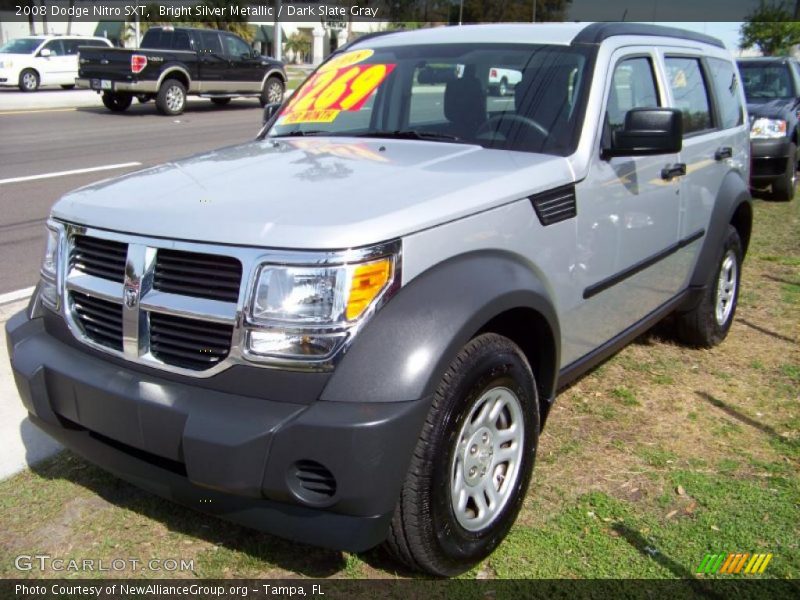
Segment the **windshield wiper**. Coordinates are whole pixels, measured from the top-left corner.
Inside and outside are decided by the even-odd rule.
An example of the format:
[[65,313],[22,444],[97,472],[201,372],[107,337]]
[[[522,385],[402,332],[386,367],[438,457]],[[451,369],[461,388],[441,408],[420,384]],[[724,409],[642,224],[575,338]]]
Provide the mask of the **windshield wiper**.
[[327,135],[331,133],[331,132],[323,130],[293,130],[291,131],[270,136],[268,136],[272,139],[276,138],[291,137],[301,137],[308,136]]
[[462,142],[463,140],[457,136],[449,134],[415,130],[397,130],[393,131],[382,131],[353,134],[353,137],[384,138],[395,139],[409,139],[422,140],[439,141]]

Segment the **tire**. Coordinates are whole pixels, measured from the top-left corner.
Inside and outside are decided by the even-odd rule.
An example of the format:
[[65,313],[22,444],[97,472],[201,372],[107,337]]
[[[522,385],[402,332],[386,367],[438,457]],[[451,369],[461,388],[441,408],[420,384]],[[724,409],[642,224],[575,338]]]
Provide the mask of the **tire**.
[[32,69],[25,69],[20,74],[18,84],[19,89],[24,92],[33,92],[39,89],[40,79],[38,73]]
[[270,76],[266,81],[263,87],[260,99],[261,106],[263,107],[272,103],[281,103],[283,100],[285,92],[285,84],[278,76]]
[[169,116],[173,116],[182,114],[185,108],[186,100],[186,88],[181,82],[176,79],[168,79],[160,86],[156,99],[156,107],[160,113]]
[[71,90],[75,88],[76,87],[75,84],[64,84],[60,86],[60,87],[65,90]]
[[789,147],[789,156],[784,174],[772,183],[772,199],[785,202],[791,201],[796,193],[797,179],[796,161],[797,149],[796,145],[792,143]]
[[738,298],[743,257],[742,243],[736,229],[730,224],[717,261],[717,266],[707,284],[700,301],[691,311],[676,314],[677,335],[680,341],[690,346],[709,348],[720,344],[726,337],[734,319]]
[[108,109],[114,112],[123,112],[129,108],[132,103],[133,97],[129,94],[122,94],[118,93],[104,92],[102,95],[102,102]]
[[232,98],[211,98],[212,103],[219,106],[224,106],[230,103],[231,99]]
[[[522,351],[507,338],[494,334],[483,334],[470,341],[455,358],[440,382],[414,453],[408,473],[392,520],[386,547],[395,557],[412,568],[440,576],[451,576],[463,572],[490,554],[504,539],[519,513],[530,479],[538,443],[539,421],[538,399],[534,377]],[[476,427],[483,409],[495,403],[503,403],[496,420],[470,432],[469,427]],[[495,435],[508,429],[508,423],[516,425],[521,433],[513,442],[501,442]],[[494,508],[481,488],[481,484],[489,484],[497,495]],[[501,452],[514,456],[509,461],[498,462]],[[476,503],[481,494],[485,511]],[[461,503],[453,503],[453,497],[461,497]]]

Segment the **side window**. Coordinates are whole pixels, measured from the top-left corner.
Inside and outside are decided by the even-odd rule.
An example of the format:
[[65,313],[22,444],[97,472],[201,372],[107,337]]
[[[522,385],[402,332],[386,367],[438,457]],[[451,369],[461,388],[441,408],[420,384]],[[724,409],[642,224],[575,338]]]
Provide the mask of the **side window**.
[[49,49],[52,56],[63,56],[65,53],[63,45],[62,40],[51,40],[41,49]]
[[682,111],[684,135],[711,129],[712,125],[709,99],[699,59],[679,57],[667,57],[665,61],[669,82],[676,108]]
[[731,128],[743,124],[744,120],[744,110],[740,98],[740,86],[738,73],[732,64],[728,61],[715,58],[708,59],[715,92],[718,103],[720,127],[724,129]]
[[617,63],[613,75],[607,106],[607,124],[612,131],[621,129],[624,124],[625,115],[631,108],[654,108],[660,106],[658,91],[651,60],[645,57],[636,57],[623,60]]
[[64,49],[66,55],[78,55],[78,48],[83,41],[75,39],[66,39],[62,40]]
[[199,33],[202,46],[202,50],[219,55],[223,54],[222,47],[218,34],[213,31],[203,31]]
[[179,31],[181,30],[175,32],[173,37],[172,44],[172,49],[177,50],[191,50],[191,46],[190,37],[187,31]]
[[227,34],[224,34],[225,47],[226,53],[229,56],[241,57],[241,56],[250,54],[250,48],[246,42],[235,36]]

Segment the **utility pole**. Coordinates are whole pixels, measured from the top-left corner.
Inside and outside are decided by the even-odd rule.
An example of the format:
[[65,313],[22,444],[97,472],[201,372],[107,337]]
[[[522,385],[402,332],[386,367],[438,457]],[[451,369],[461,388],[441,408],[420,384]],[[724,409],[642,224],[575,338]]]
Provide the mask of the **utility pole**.
[[134,30],[135,44],[135,48],[140,48],[140,15],[138,10],[139,6],[139,1],[137,0],[136,3],[136,10],[134,20]]
[[[537,0],[532,0],[532,23],[536,23],[536,16]],[[797,1],[800,2],[800,0]]]
[[275,5],[275,14],[273,34],[273,57],[277,60],[282,60],[282,33],[279,18],[279,14],[281,10],[281,0],[276,0]]
[[459,20],[458,25],[460,26],[462,25],[463,15],[463,0],[460,0],[459,9]]

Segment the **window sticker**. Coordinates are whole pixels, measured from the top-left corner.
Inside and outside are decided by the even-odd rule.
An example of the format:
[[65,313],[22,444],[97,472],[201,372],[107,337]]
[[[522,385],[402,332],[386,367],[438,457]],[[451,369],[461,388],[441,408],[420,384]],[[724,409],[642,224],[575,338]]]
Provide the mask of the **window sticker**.
[[[283,111],[279,124],[284,125],[289,124],[319,122],[333,122],[342,111],[358,111],[363,107],[369,97],[393,70],[397,64],[353,64],[364,60],[373,54],[371,50],[351,52],[335,59],[317,72],[303,87]],[[338,65],[330,66],[337,61]]]

